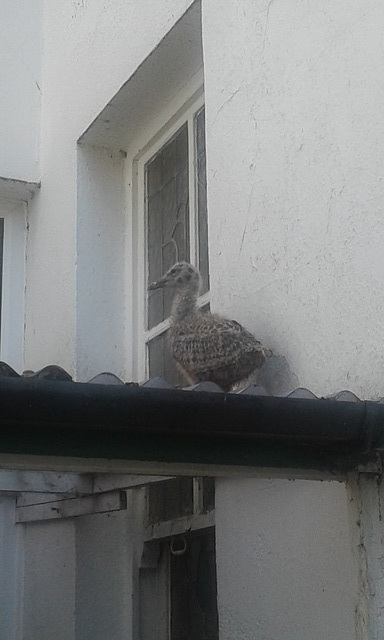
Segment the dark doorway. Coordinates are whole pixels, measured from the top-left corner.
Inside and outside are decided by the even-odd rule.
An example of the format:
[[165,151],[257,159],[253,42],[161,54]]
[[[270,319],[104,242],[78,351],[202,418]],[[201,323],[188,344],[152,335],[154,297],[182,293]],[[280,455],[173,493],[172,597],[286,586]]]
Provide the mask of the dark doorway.
[[215,539],[214,530],[210,529],[195,533],[173,538],[170,544],[171,640],[218,640],[218,623],[216,573]]

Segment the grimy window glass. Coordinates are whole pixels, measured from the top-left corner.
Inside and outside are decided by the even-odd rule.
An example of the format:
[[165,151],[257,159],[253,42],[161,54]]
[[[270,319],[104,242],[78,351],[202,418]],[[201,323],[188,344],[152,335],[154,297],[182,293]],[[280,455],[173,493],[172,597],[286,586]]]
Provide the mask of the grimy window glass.
[[2,303],[2,299],[3,295],[2,291],[3,281],[3,258],[4,236],[4,218],[0,218],[0,340],[1,338],[1,327]]
[[[157,281],[176,262],[185,260],[196,263],[202,275],[202,294],[209,291],[208,237],[206,184],[205,117],[204,108],[200,108],[188,118],[171,139],[157,151],[144,166],[145,188],[146,244],[148,282]],[[146,340],[148,360],[149,377],[162,376],[175,385],[185,385],[185,379],[178,371],[168,349],[166,335],[166,326],[160,333],[156,328],[170,316],[173,292],[165,288],[147,292],[147,315],[145,331],[153,333]]]
[[[182,260],[189,261],[189,199],[188,176],[188,129],[186,123],[167,144],[146,164],[147,222],[148,244],[147,249],[149,282],[157,280],[176,262]],[[147,329],[151,329],[170,315],[171,307],[172,293],[168,290],[159,289],[149,293],[148,300],[148,324]]]

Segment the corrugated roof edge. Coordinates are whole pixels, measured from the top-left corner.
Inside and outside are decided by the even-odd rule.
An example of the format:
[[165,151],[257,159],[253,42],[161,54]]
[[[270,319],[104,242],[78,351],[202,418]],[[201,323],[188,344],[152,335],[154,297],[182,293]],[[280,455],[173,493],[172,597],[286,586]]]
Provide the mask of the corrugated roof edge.
[[[11,367],[7,363],[0,361],[0,376],[15,378],[32,378],[41,380],[60,381],[73,381],[72,377],[63,368],[58,365],[49,365],[37,371],[27,370],[20,375]],[[125,382],[116,375],[110,372],[101,372],[87,381],[78,384],[88,383],[92,384],[111,385],[139,386],[147,388],[162,389],[179,389],[162,377],[158,376],[153,377],[140,383],[132,382]],[[230,392],[232,394],[237,394],[259,396],[272,396],[264,387],[254,384],[250,384]],[[286,397],[300,399],[321,399],[311,391],[304,387],[299,387],[288,392],[274,397]],[[330,399],[342,402],[360,402],[365,401],[349,390],[341,390],[327,396],[326,399]],[[191,386],[181,388],[186,391],[200,391],[225,393],[220,387],[211,381],[204,381]],[[384,397],[374,401],[380,404],[384,404]]]

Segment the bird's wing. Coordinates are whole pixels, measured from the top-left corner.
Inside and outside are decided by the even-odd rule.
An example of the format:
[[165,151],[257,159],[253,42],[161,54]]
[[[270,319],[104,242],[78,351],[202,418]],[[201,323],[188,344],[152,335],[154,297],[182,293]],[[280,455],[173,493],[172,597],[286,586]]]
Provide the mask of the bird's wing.
[[201,322],[196,326],[189,328],[184,325],[172,332],[170,338],[170,345],[173,356],[185,370],[197,373],[210,371],[239,362],[246,353],[248,358],[252,353],[260,355],[260,361],[264,361],[264,349],[261,343],[255,339],[253,335],[242,327],[238,322],[211,316],[201,316]]

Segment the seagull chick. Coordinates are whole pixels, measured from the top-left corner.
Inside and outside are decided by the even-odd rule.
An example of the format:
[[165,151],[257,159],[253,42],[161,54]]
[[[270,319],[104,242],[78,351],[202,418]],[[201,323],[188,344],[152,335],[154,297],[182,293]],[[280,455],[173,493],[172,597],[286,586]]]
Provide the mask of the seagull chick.
[[189,263],[179,262],[170,268],[160,280],[151,284],[147,290],[155,290],[161,288],[173,288],[175,292],[172,305],[171,326],[168,335],[168,341],[171,352],[178,365],[191,384],[195,384],[202,381],[212,381],[221,387],[224,391],[228,391],[249,377],[255,370],[260,368],[271,354],[270,350],[266,348],[236,321],[226,319],[214,314],[201,312],[197,307],[197,300],[201,285],[201,277],[199,271]]

